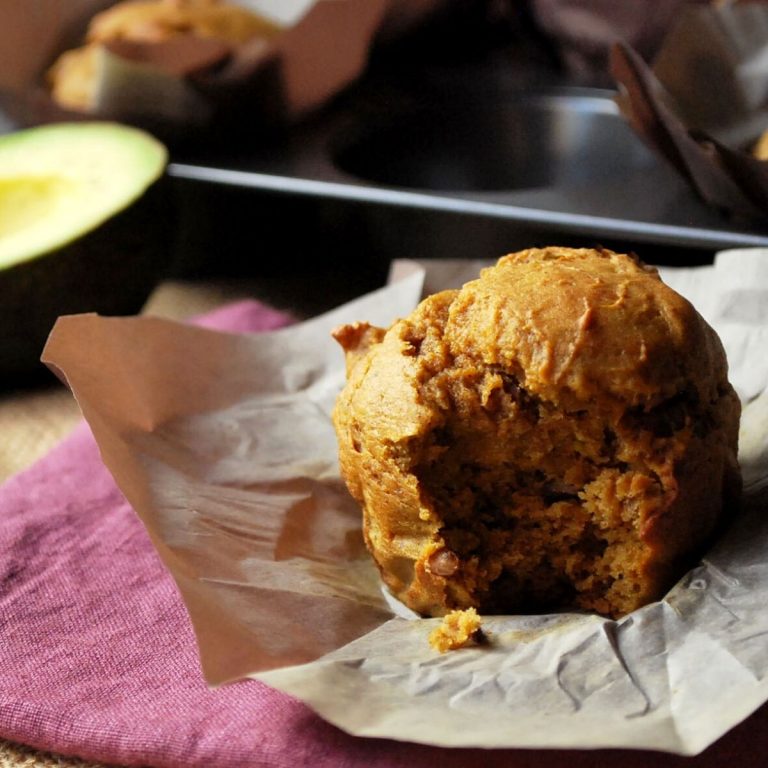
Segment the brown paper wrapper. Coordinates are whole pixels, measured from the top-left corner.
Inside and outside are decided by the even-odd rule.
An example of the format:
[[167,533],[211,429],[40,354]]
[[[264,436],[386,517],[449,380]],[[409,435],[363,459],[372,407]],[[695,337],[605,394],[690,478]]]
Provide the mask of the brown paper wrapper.
[[768,32],[768,7],[758,4],[689,8],[682,14],[666,39],[652,69],[632,48],[624,44],[614,45],[611,56],[611,73],[621,90],[616,100],[622,113],[641,138],[678,170],[703,201],[730,216],[755,220],[765,219],[768,209],[768,162],[756,159],[750,152],[751,145],[768,126],[768,89],[760,90],[757,86],[759,72],[765,81],[768,76],[768,36],[756,34],[756,30]]
[[365,316],[385,326],[411,309],[420,293],[423,274],[418,272],[391,288],[294,327],[250,336],[219,333],[155,318],[104,318],[89,314],[60,318],[44,350],[44,359],[70,385],[97,441],[104,461],[144,523],[163,560],[176,581],[193,621],[206,680],[215,685],[239,678],[248,672],[308,662],[366,633],[392,616],[380,590],[378,575],[363,544],[359,511],[337,474],[335,438],[328,415],[344,377],[341,351],[330,335],[335,326]]

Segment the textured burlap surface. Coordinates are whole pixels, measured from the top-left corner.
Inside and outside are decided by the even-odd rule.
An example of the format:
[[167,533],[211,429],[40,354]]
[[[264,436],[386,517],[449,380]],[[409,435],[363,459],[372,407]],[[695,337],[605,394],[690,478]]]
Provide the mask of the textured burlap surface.
[[51,754],[41,753],[23,746],[0,740],[0,768],[100,768],[101,764],[87,763],[76,759],[60,757]]

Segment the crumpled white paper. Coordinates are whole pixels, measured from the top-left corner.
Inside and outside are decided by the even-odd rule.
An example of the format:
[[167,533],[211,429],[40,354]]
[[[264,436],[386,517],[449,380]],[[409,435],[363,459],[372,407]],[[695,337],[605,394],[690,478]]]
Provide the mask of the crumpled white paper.
[[[382,317],[405,313],[415,299],[418,275],[315,321],[274,333],[241,339],[144,319],[65,318],[55,329],[44,358],[69,381],[100,444],[105,461],[148,528],[190,609],[208,679],[215,683],[250,674],[305,701],[322,716],[350,733],[450,746],[582,748],[632,747],[695,755],[756,709],[768,696],[768,366],[765,355],[768,326],[768,250],[722,252],[712,267],[661,270],[666,281],[693,301],[724,339],[734,382],[745,402],[741,440],[747,495],[744,512],[714,549],[663,599],[617,621],[582,614],[483,617],[490,644],[440,655],[430,648],[426,637],[439,620],[389,618],[370,562],[361,551],[357,512],[339,482],[329,408],[343,380],[343,358],[327,335],[332,324],[358,319],[382,324]],[[89,354],[81,352],[86,331]]]

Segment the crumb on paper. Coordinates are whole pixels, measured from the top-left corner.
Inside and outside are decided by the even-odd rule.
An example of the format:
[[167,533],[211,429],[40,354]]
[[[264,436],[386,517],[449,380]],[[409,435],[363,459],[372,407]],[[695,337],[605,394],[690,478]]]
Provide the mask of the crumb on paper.
[[480,645],[488,640],[481,627],[481,618],[473,607],[462,610],[455,610],[444,616],[440,625],[429,634],[429,642],[432,647],[441,653],[465,647],[471,645]]

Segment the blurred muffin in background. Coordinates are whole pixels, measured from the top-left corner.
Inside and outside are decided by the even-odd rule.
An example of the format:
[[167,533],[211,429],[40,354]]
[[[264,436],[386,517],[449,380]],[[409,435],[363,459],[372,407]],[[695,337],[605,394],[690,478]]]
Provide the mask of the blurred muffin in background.
[[221,0],[125,0],[93,17],[88,27],[85,46],[64,52],[48,71],[48,82],[54,99],[62,108],[88,112],[95,106],[99,71],[99,56],[104,49],[117,44],[119,51],[121,44],[158,45],[182,38],[193,39],[198,56],[190,64],[189,49],[176,48],[177,56],[175,62],[172,55],[154,63],[175,73],[179,68],[201,66],[227,57],[233,47],[255,39],[271,39],[280,29],[266,19],[243,7]]

